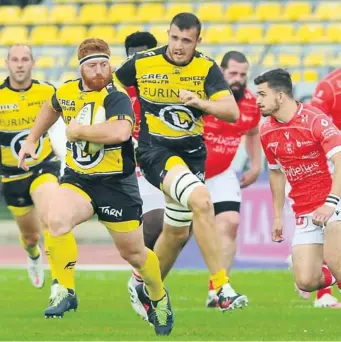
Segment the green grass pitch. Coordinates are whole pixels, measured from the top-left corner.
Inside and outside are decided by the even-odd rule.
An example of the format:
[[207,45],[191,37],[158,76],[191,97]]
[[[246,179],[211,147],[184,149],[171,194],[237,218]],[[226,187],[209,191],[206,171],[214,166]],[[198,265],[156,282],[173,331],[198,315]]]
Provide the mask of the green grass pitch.
[[[301,300],[294,291],[291,274],[285,271],[243,272],[233,272],[232,277],[232,284],[239,291],[249,296],[249,308],[224,313],[204,307],[207,291],[207,282],[208,276],[206,272],[184,271],[173,271],[165,283],[169,289],[176,318],[174,329],[170,337],[156,337],[152,328],[132,311],[126,285],[130,273],[125,271],[77,271],[77,291],[80,303],[78,311],[65,314],[63,319],[45,319],[43,313],[48,301],[49,291],[49,280],[42,290],[35,289],[30,285],[25,270],[0,270],[0,287],[1,291],[0,308],[0,340],[28,340],[32,341],[63,340],[69,341],[76,340],[118,340],[166,340],[211,341],[215,340],[236,341],[308,341],[328,341],[341,339],[340,309],[314,309],[312,301]],[[332,292],[337,293],[336,287]]]

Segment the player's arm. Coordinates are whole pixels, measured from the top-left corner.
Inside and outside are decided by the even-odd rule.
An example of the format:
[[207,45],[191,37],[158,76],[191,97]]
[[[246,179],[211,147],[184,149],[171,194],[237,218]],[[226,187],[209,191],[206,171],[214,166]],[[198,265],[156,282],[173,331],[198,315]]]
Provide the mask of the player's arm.
[[274,219],[272,229],[272,240],[279,243],[284,240],[282,232],[283,228],[283,210],[285,202],[285,190],[286,178],[284,173],[282,172],[281,167],[277,162],[275,156],[265,141],[261,137],[261,142],[266,158],[268,162],[269,170],[269,177],[270,187],[272,195],[273,209]]
[[204,87],[208,100],[198,98],[194,93],[184,90],[180,91],[179,96],[181,101],[186,105],[195,107],[206,113],[208,113],[223,121],[230,122],[236,122],[239,117],[239,109],[230,89],[221,71],[215,62],[210,69],[208,74],[205,80]]
[[51,142],[52,148],[57,157],[61,160],[64,160],[66,153],[66,146],[67,140],[65,132],[66,126],[61,116],[56,122],[48,131],[48,134]]
[[323,112],[328,115],[331,115],[333,109],[334,103],[334,99],[333,90],[329,83],[325,81],[321,81],[317,86],[314,93],[311,101],[311,105],[318,108]]
[[61,115],[62,110],[59,104],[55,92],[50,101],[46,101],[43,105],[37,117],[29,135],[28,135],[27,139],[33,142],[37,142],[41,136],[49,130],[55,123]]
[[114,71],[113,76],[114,83],[118,84],[124,88],[127,88],[131,86],[137,86],[136,77],[136,55],[130,57],[126,60],[124,64]]
[[104,144],[120,144],[128,140],[131,136],[134,123],[134,115],[130,99],[127,95],[121,92],[112,92],[104,99],[104,106],[106,113],[106,122],[100,124],[88,125],[80,125],[74,120],[69,126],[67,130],[68,139],[69,138],[68,129],[72,130],[72,139],[69,141],[85,140],[93,143]]
[[331,118],[325,115],[320,115],[316,117],[312,125],[312,129],[313,135],[320,143],[326,155],[327,159],[329,159],[334,163],[333,184],[332,182],[331,194],[341,198],[341,134],[337,127],[333,123]]
[[332,183],[331,194],[334,194],[340,198],[341,196],[341,144],[340,147],[340,152],[335,153],[331,158],[332,163],[333,161],[334,167],[333,179]]
[[37,157],[36,152],[36,144],[40,137],[50,129],[53,124],[57,121],[61,114],[62,110],[59,104],[55,92],[52,97],[50,102],[46,101],[43,105],[40,112],[36,118],[35,122],[19,153],[18,163],[18,167],[28,171],[29,168],[25,162],[26,157],[30,156],[34,159],[38,158]]
[[273,207],[274,219],[282,219],[283,210],[285,202],[285,189],[286,179],[285,175],[280,168],[276,169],[270,169],[269,172],[269,177],[270,185],[273,201]]
[[334,212],[335,208],[339,204],[341,195],[341,133],[333,123],[331,118],[324,114],[316,117],[312,123],[312,133],[314,138],[319,142],[325,153],[327,158],[331,160],[334,164],[334,171],[332,179],[332,187],[324,205],[323,205],[314,212],[312,219],[314,224],[321,226],[325,225]]
[[261,147],[259,131],[259,127],[257,126],[247,132],[245,139],[245,148],[248,156],[250,160],[250,169],[243,176],[241,180],[241,187],[243,188],[255,182],[257,179],[261,170]]

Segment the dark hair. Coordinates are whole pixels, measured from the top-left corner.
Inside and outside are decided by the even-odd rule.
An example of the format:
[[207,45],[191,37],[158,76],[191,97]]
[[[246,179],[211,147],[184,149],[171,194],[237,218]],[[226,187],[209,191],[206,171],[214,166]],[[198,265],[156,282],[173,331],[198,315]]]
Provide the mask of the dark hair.
[[170,24],[171,25],[176,25],[181,31],[190,29],[194,27],[196,28],[198,33],[198,37],[200,36],[201,30],[201,23],[197,16],[191,13],[184,12],[178,14],[174,16]]
[[262,84],[267,82],[269,87],[270,88],[275,90],[279,92],[283,92],[288,96],[292,98],[293,98],[293,87],[290,73],[287,71],[283,69],[278,68],[264,73],[264,74],[255,78],[254,83],[256,85]]
[[248,63],[248,61],[245,55],[242,53],[238,51],[229,51],[224,55],[222,60],[221,63],[221,67],[223,68],[227,68],[230,60],[233,60],[239,63]]
[[157,45],[157,41],[155,37],[151,33],[147,32],[140,32],[138,31],[127,36],[125,40],[125,46],[127,56],[129,48],[143,46],[147,46],[148,49],[155,48]]

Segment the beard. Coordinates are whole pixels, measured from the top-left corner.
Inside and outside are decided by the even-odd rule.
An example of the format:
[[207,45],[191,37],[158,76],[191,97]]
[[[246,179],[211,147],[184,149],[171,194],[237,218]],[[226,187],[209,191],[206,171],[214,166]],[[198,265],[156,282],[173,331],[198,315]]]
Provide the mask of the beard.
[[99,75],[94,77],[87,77],[87,75],[82,71],[81,70],[81,74],[84,82],[87,86],[89,88],[92,90],[100,91],[112,81],[112,75],[111,70],[107,75],[103,76]]
[[280,105],[278,100],[276,99],[275,98],[274,105],[271,109],[270,109],[264,112],[263,113],[261,109],[261,114],[263,117],[274,116],[275,113],[280,109]]
[[10,73],[12,78],[16,83],[21,84],[25,83],[25,82],[31,78],[31,72],[27,72],[27,71],[21,74],[20,75],[13,72],[14,73]]
[[[230,85],[231,90],[236,101],[237,102],[239,102],[244,96],[245,91],[246,87],[246,83],[242,84],[238,82],[235,82]],[[234,89],[231,87],[236,86],[240,87],[238,89]]]

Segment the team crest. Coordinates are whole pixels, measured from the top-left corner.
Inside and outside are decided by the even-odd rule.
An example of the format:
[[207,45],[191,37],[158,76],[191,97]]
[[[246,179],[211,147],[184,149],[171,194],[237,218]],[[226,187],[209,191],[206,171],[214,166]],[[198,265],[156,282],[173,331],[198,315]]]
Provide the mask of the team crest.
[[295,153],[294,152],[294,146],[293,142],[287,142],[284,144],[284,148],[286,152],[286,153],[291,154]]

